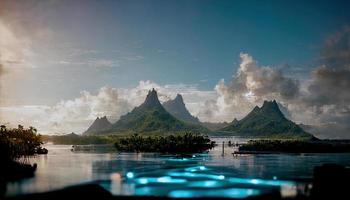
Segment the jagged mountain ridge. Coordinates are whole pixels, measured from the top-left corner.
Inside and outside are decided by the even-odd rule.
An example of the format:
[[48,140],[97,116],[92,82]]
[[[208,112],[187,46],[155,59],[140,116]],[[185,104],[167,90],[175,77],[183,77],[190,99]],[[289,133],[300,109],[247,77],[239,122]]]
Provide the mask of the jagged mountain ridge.
[[261,107],[256,106],[248,115],[239,121],[235,120],[221,130],[227,132],[232,132],[233,135],[246,136],[299,136],[303,137],[312,136],[306,132],[299,126],[284,116],[275,100],[272,101],[264,101],[263,106]]
[[187,131],[197,131],[202,132],[207,130],[199,125],[190,124],[180,120],[176,118],[168,112],[166,110],[161,104],[158,99],[157,93],[153,88],[148,94],[143,104],[135,108],[130,112],[120,118],[116,123],[112,125],[111,130],[115,132],[131,131],[136,133],[155,132],[164,132],[166,133],[170,132]]
[[191,114],[187,109],[185,104],[183,100],[183,98],[181,94],[177,94],[177,96],[172,100],[167,101],[163,103],[163,107],[172,115],[178,119],[179,119],[186,122],[195,124],[199,124],[200,122],[198,118],[191,115]]
[[83,134],[84,135],[89,135],[94,134],[105,131],[111,128],[112,125],[108,120],[106,116],[102,117],[97,117],[93,123],[90,126]]

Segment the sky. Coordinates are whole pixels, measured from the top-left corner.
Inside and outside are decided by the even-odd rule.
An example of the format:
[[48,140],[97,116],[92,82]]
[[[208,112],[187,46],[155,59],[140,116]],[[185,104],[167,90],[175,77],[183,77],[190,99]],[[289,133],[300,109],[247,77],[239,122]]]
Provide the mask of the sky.
[[25,0],[0,0],[0,121],[10,126],[20,124],[36,126],[42,133],[54,133],[83,132],[95,117],[106,115],[113,122],[144,100],[147,90],[155,87],[159,92],[161,101],[165,101],[181,93],[190,112],[202,121],[220,122],[243,118],[255,105],[261,105],[264,100],[276,99],[294,122],[317,126],[322,138],[349,138],[350,114],[348,86],[350,88],[350,22],[349,1],[242,1],[177,0],[111,1]]

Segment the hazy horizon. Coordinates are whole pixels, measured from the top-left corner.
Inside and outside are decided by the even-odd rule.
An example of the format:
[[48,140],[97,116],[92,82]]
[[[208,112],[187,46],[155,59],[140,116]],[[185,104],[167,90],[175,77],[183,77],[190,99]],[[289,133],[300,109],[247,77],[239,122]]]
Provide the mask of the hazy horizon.
[[229,122],[236,118],[241,119],[256,105],[261,106],[264,100],[276,99],[289,119],[293,121],[318,127],[323,138],[349,138],[350,118],[350,28],[349,2],[345,1],[253,1],[194,1],[160,1],[156,0],[132,1],[19,1],[1,0],[0,13],[0,123],[12,126],[19,124],[36,127],[41,133],[80,133],[87,129],[95,118],[106,115],[113,122],[136,106],[142,103],[149,89],[155,88],[162,102],[174,98],[178,93],[182,94],[187,108],[191,114],[204,122]]

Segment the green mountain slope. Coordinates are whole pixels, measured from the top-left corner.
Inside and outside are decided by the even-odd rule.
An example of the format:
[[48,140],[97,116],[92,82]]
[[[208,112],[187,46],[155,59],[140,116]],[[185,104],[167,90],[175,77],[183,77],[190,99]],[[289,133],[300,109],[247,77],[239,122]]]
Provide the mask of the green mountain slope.
[[121,117],[116,123],[112,125],[112,132],[123,132],[146,133],[154,133],[152,132],[161,133],[173,133],[178,132],[185,131],[206,132],[208,130],[200,126],[187,123],[176,118],[166,111],[159,101],[158,98],[157,93],[154,89],[149,92],[144,103],[137,107],[127,114]]
[[91,125],[83,134],[84,135],[91,135],[105,131],[110,129],[112,124],[109,122],[106,116],[99,118],[98,116],[93,123]]
[[187,109],[183,100],[182,96],[179,94],[177,94],[176,98],[173,99],[163,103],[163,107],[172,115],[178,119],[182,120],[182,121],[194,124],[200,124],[199,119],[191,115]]
[[286,138],[303,138],[314,137],[306,132],[299,126],[285,117],[280,110],[276,102],[277,101],[265,101],[262,107],[260,108],[256,106],[247,116],[240,120],[232,122],[227,126],[220,130],[223,131],[232,133],[232,135],[243,136],[249,136],[266,137],[266,136]]

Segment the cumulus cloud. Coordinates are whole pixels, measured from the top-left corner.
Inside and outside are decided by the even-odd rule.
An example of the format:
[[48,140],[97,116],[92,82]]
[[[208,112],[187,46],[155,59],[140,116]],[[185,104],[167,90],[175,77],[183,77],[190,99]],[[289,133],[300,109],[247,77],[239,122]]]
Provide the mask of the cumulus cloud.
[[343,29],[335,33],[328,38],[325,42],[324,47],[321,53],[321,55],[320,62],[328,66],[328,67],[337,68],[341,68],[339,69],[345,68],[349,69],[350,65],[350,50],[349,52],[350,44],[350,26],[345,26]]
[[285,101],[297,98],[299,94],[299,81],[285,76],[280,70],[267,66],[259,66],[257,62],[253,58],[253,57],[245,53],[241,53],[240,56],[241,61],[237,72],[233,77],[231,81],[227,84],[221,79],[215,87],[218,97],[215,101],[210,101],[206,102],[206,108],[202,111],[200,116],[209,120],[216,119],[215,121],[231,121],[235,117],[240,118],[247,114],[255,105],[260,104],[265,100],[274,99]]
[[107,87],[102,87],[96,94],[86,91],[81,92],[80,96],[71,100],[61,101],[53,106],[27,106],[5,107],[0,108],[1,113],[6,114],[6,119],[10,124],[14,126],[19,123],[19,124],[36,126],[41,131],[45,133],[61,133],[74,131],[78,133],[84,131],[95,118],[99,116],[106,116],[111,120],[116,120],[120,115],[124,114],[131,109],[131,105],[119,93],[118,89]]
[[[350,137],[348,130],[350,129],[349,121],[350,123],[350,94],[349,90],[350,86],[350,27],[345,27],[344,29],[336,33],[326,40],[322,53],[321,61],[321,65],[312,71],[310,84],[307,87],[306,93],[302,95],[297,105],[293,106],[301,110],[307,109],[308,113],[305,120],[314,121],[322,128],[320,130],[324,127],[331,127],[326,130],[335,130],[328,133],[335,137]],[[332,128],[334,127],[339,127],[336,129]]]
[[17,126],[17,124],[22,124],[26,126],[36,126],[41,133],[65,133],[72,132],[80,133],[86,130],[96,117],[105,116],[112,122],[116,121],[123,115],[130,111],[136,106],[140,105],[144,101],[148,91],[154,88],[158,91],[160,101],[163,102],[175,97],[177,93],[181,93],[183,96],[189,109],[194,113],[198,113],[204,103],[205,99],[213,98],[215,94],[213,91],[200,91],[195,86],[182,84],[172,85],[160,85],[154,82],[148,80],[146,81],[140,81],[138,85],[132,88],[119,88],[103,87],[99,89],[97,93],[93,93],[88,91],[82,91],[79,97],[69,100],[63,100],[52,106],[22,106],[0,107],[0,114],[6,117],[6,121],[11,126]]
[[222,79],[218,83],[215,87],[218,97],[214,100],[208,100],[199,115],[201,119],[206,119],[209,121],[230,121],[234,118],[239,118],[243,117],[256,105],[261,105],[262,101],[274,99],[278,101],[283,112],[288,114],[287,117],[299,123],[312,124],[315,128],[310,130],[317,136],[325,138],[350,138],[348,130],[350,130],[350,94],[349,90],[350,86],[350,28],[346,26],[343,30],[331,36],[325,43],[320,61],[320,66],[315,68],[311,73],[311,78],[302,85],[298,80],[285,76],[280,70],[267,66],[259,66],[257,62],[250,55],[242,53],[240,55],[241,60],[238,71],[227,85]]
[[240,53],[241,62],[240,67],[229,88],[231,92],[241,94],[251,94],[252,97],[257,98],[263,98],[267,96],[278,96],[284,99],[288,99],[296,97],[298,93],[299,84],[297,80],[285,77],[280,70],[277,70],[270,67],[260,67],[256,61],[248,54]]

